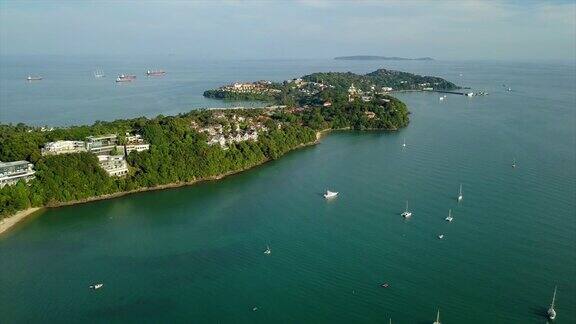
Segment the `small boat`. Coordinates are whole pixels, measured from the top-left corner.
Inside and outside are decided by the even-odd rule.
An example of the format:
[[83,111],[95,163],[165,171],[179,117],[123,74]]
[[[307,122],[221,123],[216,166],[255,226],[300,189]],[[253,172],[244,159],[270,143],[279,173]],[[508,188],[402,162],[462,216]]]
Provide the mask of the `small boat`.
[[269,255],[271,254],[271,250],[268,244],[267,247],[265,251],[264,250],[264,254]]
[[97,284],[90,285],[89,288],[95,290],[99,289],[103,287],[103,283],[95,283]]
[[550,307],[547,312],[548,317],[550,320],[554,320],[556,317],[556,312],[554,308],[555,304],[555,298],[557,289],[557,285],[554,290],[553,298]]
[[408,201],[406,201],[406,210],[400,215],[404,217],[404,218],[408,218],[412,216],[412,214],[408,209]]
[[162,70],[147,70],[146,72],[146,76],[161,76],[166,74],[166,72]]
[[100,69],[97,69],[97,70],[93,72],[95,78],[101,78],[105,77],[105,76],[104,72]]
[[381,287],[385,288],[389,288],[389,284],[388,283],[384,283],[380,285],[382,286]]
[[327,199],[334,198],[338,195],[338,192],[334,192],[327,190],[326,189],[326,193],[322,196]]
[[512,167],[515,168],[516,168],[516,162],[515,157],[513,160]]
[[439,236],[438,234],[438,239],[443,239],[444,238],[444,234],[440,234]]
[[406,147],[406,142],[404,137],[403,145],[401,146]]
[[458,202],[462,201],[463,200],[462,185],[461,183],[460,186],[459,193],[457,198]]
[[442,97],[439,97],[440,102],[441,101],[444,100],[444,97],[440,96]]
[[254,306],[256,307],[252,307],[254,308],[251,310],[256,311],[258,310],[258,307]]
[[437,312],[437,317],[435,322],[432,323],[434,324],[441,324],[439,316],[439,308]]
[[25,79],[28,81],[38,81],[43,79],[43,77],[39,76],[30,76],[30,75]]
[[133,79],[125,78],[118,77],[115,81],[116,82],[132,82]]
[[511,92],[513,90],[509,87],[508,86],[507,91]]
[[445,219],[446,221],[451,222],[452,222],[453,218],[451,215],[451,209],[449,209],[449,213],[447,217]]

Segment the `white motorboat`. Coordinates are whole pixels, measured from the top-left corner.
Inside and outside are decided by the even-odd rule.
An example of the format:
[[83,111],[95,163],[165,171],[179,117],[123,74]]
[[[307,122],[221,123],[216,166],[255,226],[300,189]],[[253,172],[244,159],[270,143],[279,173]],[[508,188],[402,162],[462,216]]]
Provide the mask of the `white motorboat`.
[[462,201],[463,200],[462,185],[462,183],[460,186],[459,193],[457,198],[458,202]]
[[554,320],[556,317],[556,312],[554,307],[555,305],[555,299],[557,288],[556,286],[555,288],[551,305],[547,312],[548,317],[550,320]]
[[103,287],[103,283],[95,283],[97,284],[90,285],[89,288],[95,290],[99,289]]
[[437,316],[436,321],[432,324],[441,324],[439,317],[439,308],[437,312]]
[[271,250],[268,244],[267,247],[265,251],[264,250],[264,254],[269,255],[271,254]]
[[451,209],[449,209],[449,213],[447,217],[445,219],[446,221],[451,222],[453,221],[453,217],[451,215]]
[[322,196],[327,199],[334,198],[338,195],[338,192],[334,192],[327,190],[326,189],[326,193]]
[[412,216],[412,214],[408,209],[408,201],[406,201],[406,207],[405,211],[401,214],[404,218],[408,218]]
[[439,236],[438,234],[438,239],[443,239],[444,238],[444,234],[440,234]]

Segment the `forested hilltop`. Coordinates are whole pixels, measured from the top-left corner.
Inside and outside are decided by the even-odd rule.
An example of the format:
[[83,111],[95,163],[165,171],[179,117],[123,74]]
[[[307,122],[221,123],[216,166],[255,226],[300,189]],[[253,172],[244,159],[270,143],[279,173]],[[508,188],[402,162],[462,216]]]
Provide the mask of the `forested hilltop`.
[[310,74],[297,79],[280,82],[261,81],[244,83],[236,83],[204,92],[204,96],[209,98],[233,100],[249,100],[264,101],[281,105],[305,105],[311,102],[316,103],[332,96],[329,90],[334,90],[341,94],[345,94],[352,87],[358,93],[366,94],[383,93],[393,93],[394,91],[415,90],[427,91],[432,90],[452,90],[460,88],[453,83],[439,77],[423,76],[405,72],[383,69],[379,69],[373,72],[362,75],[349,72],[327,72]]
[[[380,70],[364,75],[349,73],[316,73],[282,83],[263,81],[235,84],[204,92],[206,97],[227,99],[258,100],[276,104],[267,108],[249,109],[197,110],[175,116],[159,116],[155,118],[139,118],[96,123],[92,125],[50,129],[21,125],[0,125],[0,161],[7,162],[25,160],[33,164],[35,175],[0,189],[0,218],[30,207],[55,206],[125,192],[135,191],[164,185],[181,184],[216,178],[246,169],[280,157],[290,150],[316,142],[320,132],[328,129],[393,130],[409,125],[409,113],[405,104],[389,94],[394,89],[422,89],[429,86],[438,89],[454,89],[455,85],[443,79],[387,70]],[[100,134],[100,140],[113,138],[114,149],[102,156],[101,147],[88,145]],[[138,141],[130,151],[127,144],[133,140]]]

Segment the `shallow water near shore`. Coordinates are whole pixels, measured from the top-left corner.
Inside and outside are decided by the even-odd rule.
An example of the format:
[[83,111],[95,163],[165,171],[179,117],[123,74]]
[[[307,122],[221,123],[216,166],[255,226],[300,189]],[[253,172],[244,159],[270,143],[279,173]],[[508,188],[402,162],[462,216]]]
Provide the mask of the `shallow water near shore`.
[[[441,102],[438,94],[416,93],[397,94],[412,111],[410,127],[396,132],[333,132],[322,139],[319,145],[303,148],[252,170],[217,181],[180,188],[136,194],[109,200],[49,210],[0,237],[0,322],[99,322],[292,323],[384,323],[391,317],[394,323],[431,323],[440,307],[442,323],[546,323],[545,312],[557,284],[557,323],[576,323],[576,108],[574,67],[561,65],[474,63],[353,62],[338,68],[368,72],[378,66],[447,77],[451,81],[488,91],[490,96],[469,98],[450,95]],[[278,69],[266,73],[283,79],[292,65],[277,61]],[[335,200],[325,201],[321,195],[327,189],[341,192]],[[405,221],[400,215],[409,199],[412,218]],[[94,282],[104,282],[104,288],[93,292],[87,287]],[[459,183],[463,184],[464,201],[456,203]],[[443,221],[451,208],[454,222]],[[306,65],[331,67],[331,62]],[[509,84],[514,91],[505,91],[501,84]],[[263,254],[268,244],[272,255]],[[272,64],[263,62],[260,70]],[[517,168],[510,167],[515,157]],[[390,288],[379,287],[386,281]]]

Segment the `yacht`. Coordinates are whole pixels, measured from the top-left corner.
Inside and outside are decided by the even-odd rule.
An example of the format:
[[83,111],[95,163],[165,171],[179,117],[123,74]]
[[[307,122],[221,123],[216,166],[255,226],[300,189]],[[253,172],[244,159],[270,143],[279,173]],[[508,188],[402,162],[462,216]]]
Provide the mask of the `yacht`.
[[451,222],[453,221],[453,217],[451,215],[451,209],[449,209],[449,213],[447,217],[445,219],[446,221]]
[[548,317],[550,320],[554,320],[556,317],[556,312],[554,308],[555,303],[555,299],[557,288],[556,286],[555,288],[551,305],[547,312]]
[[437,316],[436,321],[432,324],[441,324],[439,317],[439,308],[437,312]]
[[271,250],[268,244],[267,247],[265,251],[264,250],[264,254],[269,255],[271,254]]
[[103,284],[101,283],[95,283],[97,284],[90,285],[89,288],[95,290],[99,289],[103,287]]
[[324,198],[328,199],[336,197],[338,194],[338,192],[334,192],[327,190],[326,189],[326,193],[322,196],[324,196]]
[[408,209],[408,201],[406,201],[406,210],[401,214],[404,218],[408,218],[412,216],[412,214]]
[[459,202],[463,200],[462,187],[462,183],[460,186],[458,197],[457,199],[458,201]]

